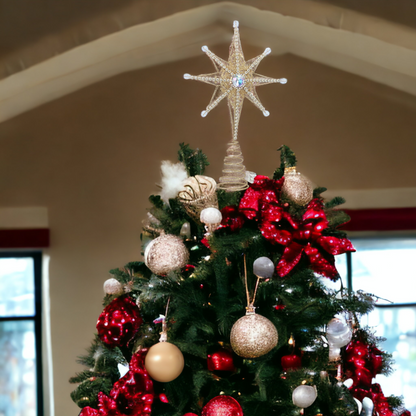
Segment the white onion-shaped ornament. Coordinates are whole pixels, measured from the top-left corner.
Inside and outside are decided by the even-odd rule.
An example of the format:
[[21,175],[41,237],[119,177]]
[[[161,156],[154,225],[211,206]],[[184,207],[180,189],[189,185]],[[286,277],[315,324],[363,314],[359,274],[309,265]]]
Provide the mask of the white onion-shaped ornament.
[[272,322],[263,316],[250,311],[248,311],[246,315],[236,321],[231,330],[230,339],[231,347],[236,354],[244,358],[256,358],[266,354],[276,347],[278,340],[278,333],[276,328]]
[[285,168],[284,177],[284,181],[282,189],[282,193],[295,203],[302,206],[306,205],[312,200],[313,196],[313,188],[311,182],[303,175],[296,171],[296,167]]
[[116,279],[114,278],[110,278],[105,281],[103,287],[104,292],[109,295],[115,295],[123,293],[123,287],[121,283]]
[[150,242],[146,248],[144,256],[146,265],[154,274],[161,275],[165,275],[172,271],[177,270],[185,266],[189,258],[189,253],[181,238],[174,235],[167,234],[163,234]]
[[275,267],[274,266],[273,262],[267,257],[259,257],[254,261],[253,266],[253,274],[261,278],[271,278],[273,275]]
[[374,405],[373,401],[370,398],[366,397],[365,397],[362,402],[362,410],[361,415],[366,416],[371,416],[373,415]]
[[313,404],[317,397],[317,392],[315,386],[301,385],[294,389],[292,396],[292,400],[295,405],[301,408],[306,408]]
[[334,318],[328,323],[327,328],[326,337],[328,341],[329,347],[329,359],[334,362],[340,358],[340,348],[348,344],[351,340],[352,336],[352,332],[350,328],[347,323],[342,320],[338,318]]
[[221,211],[214,207],[210,207],[203,209],[200,214],[200,221],[205,224],[205,227],[208,233],[211,233],[216,230],[221,223],[222,219],[222,216]]
[[168,342],[162,341],[152,346],[146,355],[145,362],[145,367],[151,377],[155,380],[161,382],[169,382],[174,380],[182,373],[184,366],[184,358],[182,353],[178,347]]

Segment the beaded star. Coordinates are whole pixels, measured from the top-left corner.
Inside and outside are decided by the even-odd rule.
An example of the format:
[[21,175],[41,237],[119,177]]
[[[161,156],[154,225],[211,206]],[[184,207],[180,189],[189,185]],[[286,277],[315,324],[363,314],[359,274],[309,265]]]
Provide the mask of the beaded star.
[[258,66],[265,56],[271,53],[271,48],[266,48],[262,54],[250,60],[246,61],[245,60],[241,46],[238,21],[234,21],[234,34],[231,42],[228,61],[223,60],[209,50],[207,46],[202,46],[202,51],[206,53],[213,63],[217,72],[195,76],[188,74],[184,74],[184,78],[203,82],[215,86],[215,89],[210,102],[204,111],[200,112],[203,118],[224,99],[227,98],[231,121],[233,139],[237,141],[238,131],[238,127],[244,99],[246,98],[262,111],[263,115],[267,117],[270,113],[265,109],[256,93],[256,87],[272,83],[286,84],[287,79],[283,78],[277,79],[271,78],[255,73]]

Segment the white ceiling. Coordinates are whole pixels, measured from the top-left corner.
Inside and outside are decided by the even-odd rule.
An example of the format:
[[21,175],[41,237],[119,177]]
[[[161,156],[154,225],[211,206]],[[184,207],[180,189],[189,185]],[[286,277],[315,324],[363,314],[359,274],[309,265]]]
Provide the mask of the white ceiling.
[[[231,2],[222,2],[183,11],[158,19],[126,28],[83,44],[0,80],[0,122],[89,85],[121,73],[187,58],[202,54],[200,47],[205,44],[212,46],[229,42],[232,35],[232,20],[239,20],[242,42],[263,48],[269,46],[276,55],[290,53],[342,70],[355,74],[416,96],[416,29],[368,15],[326,4],[301,0],[291,0],[291,15],[258,9],[250,6]],[[307,3],[308,7],[299,7]]]

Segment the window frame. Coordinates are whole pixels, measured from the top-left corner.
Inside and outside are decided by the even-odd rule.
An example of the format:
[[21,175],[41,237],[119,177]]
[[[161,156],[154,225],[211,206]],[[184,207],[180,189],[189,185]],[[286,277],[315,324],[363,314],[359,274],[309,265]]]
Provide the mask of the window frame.
[[33,258],[34,272],[34,286],[35,308],[35,312],[33,316],[14,316],[0,317],[0,322],[15,321],[27,321],[29,320],[34,322],[35,334],[36,370],[36,382],[37,414],[39,416],[43,416],[44,407],[43,400],[43,379],[42,350],[42,252],[38,250],[18,250],[20,251],[0,250],[0,258]]
[[[416,234],[413,230],[409,232],[403,232],[399,233],[395,232],[388,232],[367,233],[366,231],[365,235],[357,235],[353,232],[348,233],[348,237],[354,244],[354,240],[385,240],[398,239],[396,240],[405,239],[416,239]],[[353,282],[354,278],[354,271],[352,265],[352,259],[355,252],[346,252],[346,278],[347,290],[350,292],[355,291]],[[416,298],[414,302],[395,303],[383,304],[375,304],[374,307],[379,308],[416,307]]]

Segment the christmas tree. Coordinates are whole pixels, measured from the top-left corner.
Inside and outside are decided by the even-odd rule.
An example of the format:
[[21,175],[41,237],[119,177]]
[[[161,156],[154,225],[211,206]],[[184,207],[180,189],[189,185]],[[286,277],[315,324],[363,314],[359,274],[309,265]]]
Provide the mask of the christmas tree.
[[362,292],[354,293],[340,285],[338,289],[329,289],[325,281],[339,281],[334,256],[355,251],[344,231],[338,229],[350,219],[337,207],[345,201],[340,196],[326,202],[322,196],[326,188],[313,189],[308,179],[296,171],[296,155],[287,145],[280,148],[280,164],[270,177],[246,173],[238,140],[238,128],[244,97],[249,100],[268,116],[256,93],[256,87],[272,83],[286,84],[286,79],[271,79],[255,73],[258,65],[271,49],[246,62],[240,44],[238,21],[235,24],[228,62],[219,58],[206,47],[202,48],[215,65],[216,73],[195,76],[185,74],[185,78],[205,82],[216,86],[211,101],[202,113],[204,117],[222,100],[227,98],[231,118],[232,134],[219,183],[204,175],[208,160],[202,151],[181,143],[178,155],[179,163],[163,162],[162,167],[162,191],[149,198],[151,205],[142,235],[145,262],[136,261],[110,271],[112,277],[105,282],[104,310],[98,318],[96,335],[87,354],[79,360],[89,368],[69,380],[78,385],[71,395],[84,416],[172,416],[355,415],[409,415],[398,397],[385,397],[380,386],[372,380],[378,374],[388,374],[391,370],[391,357],[377,347],[380,341],[369,329],[360,326],[360,316],[374,308],[374,296]]

